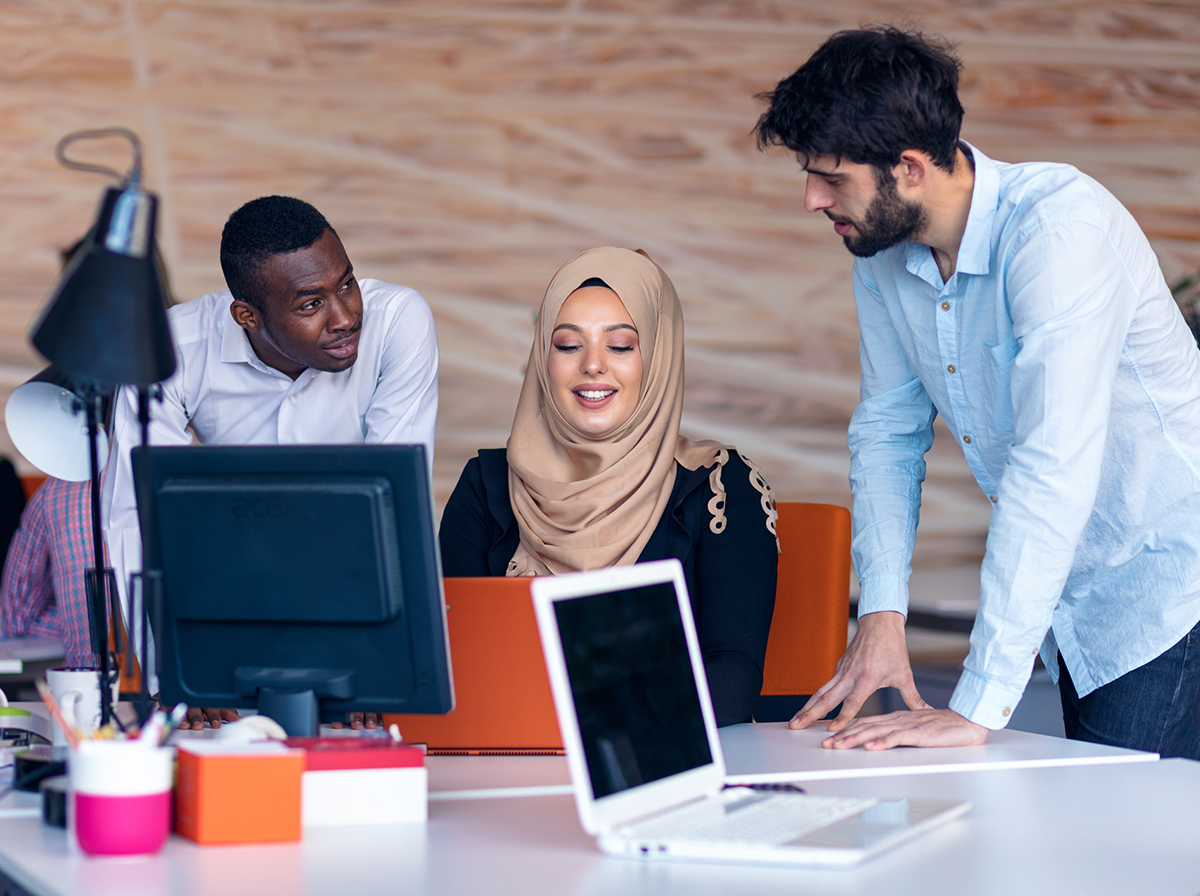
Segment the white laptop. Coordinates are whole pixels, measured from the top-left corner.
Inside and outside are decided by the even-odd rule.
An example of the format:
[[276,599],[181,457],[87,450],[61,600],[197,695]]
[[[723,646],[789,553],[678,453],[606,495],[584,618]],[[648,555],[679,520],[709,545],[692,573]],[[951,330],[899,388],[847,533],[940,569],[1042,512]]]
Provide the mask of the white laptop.
[[645,860],[709,860],[842,867],[855,864],[964,813],[970,804],[943,800],[830,797],[725,786],[725,768],[682,568],[676,559],[584,573],[534,579],[532,592],[544,653],[582,826],[606,853]]

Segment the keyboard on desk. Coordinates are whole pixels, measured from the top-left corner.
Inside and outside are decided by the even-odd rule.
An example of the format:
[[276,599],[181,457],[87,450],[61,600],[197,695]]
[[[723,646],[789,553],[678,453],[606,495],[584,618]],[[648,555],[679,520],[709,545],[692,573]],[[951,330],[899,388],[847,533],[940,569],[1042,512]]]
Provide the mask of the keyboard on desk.
[[719,797],[619,829],[617,834],[640,840],[659,842],[696,842],[782,845],[814,831],[855,815],[879,803],[874,799],[815,796],[791,793],[771,794],[731,794],[727,791]]

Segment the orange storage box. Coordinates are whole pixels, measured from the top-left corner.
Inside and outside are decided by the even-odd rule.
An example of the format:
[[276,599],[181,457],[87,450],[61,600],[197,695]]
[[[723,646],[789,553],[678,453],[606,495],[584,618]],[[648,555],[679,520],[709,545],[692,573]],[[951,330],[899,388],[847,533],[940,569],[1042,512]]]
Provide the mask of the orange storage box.
[[300,749],[289,749],[278,743],[226,745],[211,741],[180,744],[175,799],[175,831],[200,844],[216,844],[295,841],[301,838],[301,777],[306,767],[306,752]]

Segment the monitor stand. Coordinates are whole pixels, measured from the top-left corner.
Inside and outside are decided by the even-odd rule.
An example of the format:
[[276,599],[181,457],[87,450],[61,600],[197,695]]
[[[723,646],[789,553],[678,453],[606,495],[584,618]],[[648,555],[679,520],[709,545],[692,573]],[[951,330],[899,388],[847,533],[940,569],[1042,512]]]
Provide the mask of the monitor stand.
[[281,725],[289,736],[314,737],[318,735],[319,721],[319,704],[316,692],[311,689],[295,689],[263,687],[258,690],[258,712],[273,719]]
[[354,699],[353,670],[343,669],[252,667],[238,667],[235,671],[235,686],[239,695],[256,698],[259,713],[275,719],[290,736],[317,736],[320,718],[319,703],[321,699],[346,701]]

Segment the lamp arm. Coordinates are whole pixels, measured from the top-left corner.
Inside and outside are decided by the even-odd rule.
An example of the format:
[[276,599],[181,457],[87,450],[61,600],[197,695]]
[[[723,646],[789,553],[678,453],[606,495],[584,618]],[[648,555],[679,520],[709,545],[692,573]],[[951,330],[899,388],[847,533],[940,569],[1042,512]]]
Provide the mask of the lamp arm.
[[91,518],[95,568],[89,572],[91,605],[90,610],[93,644],[99,661],[100,687],[101,725],[106,725],[112,720],[111,692],[110,688],[111,668],[108,646],[110,603],[109,579],[105,574],[103,534],[101,528],[100,495],[101,473],[98,454],[98,438],[100,431],[99,408],[100,394],[92,388],[84,398],[89,441],[90,490]]
[[[64,136],[57,144],[55,150],[56,159],[65,167],[76,170],[87,171],[111,176],[123,183],[135,184],[140,182],[143,156],[140,138],[131,130],[122,126],[74,131]],[[130,142],[133,155],[133,163],[129,171],[123,175],[118,171],[107,166],[77,161],[66,156],[66,149],[73,143],[81,140],[105,138],[106,137],[122,137]]]
[[[149,634],[153,615],[153,630],[161,632],[162,592],[163,586],[161,570],[149,570],[145,539],[142,543],[141,595],[139,620],[141,635],[142,674],[139,696],[139,718],[143,725],[150,715],[149,672]],[[139,427],[143,449],[150,444],[151,401],[163,402],[163,392],[161,383],[154,383],[147,386],[139,386],[137,393]],[[135,480],[138,484],[137,504],[148,520],[152,504],[149,498],[149,458],[144,449],[139,457],[140,471]],[[156,666],[162,656],[156,652]],[[154,525],[150,522],[148,528]]]

